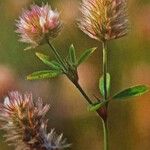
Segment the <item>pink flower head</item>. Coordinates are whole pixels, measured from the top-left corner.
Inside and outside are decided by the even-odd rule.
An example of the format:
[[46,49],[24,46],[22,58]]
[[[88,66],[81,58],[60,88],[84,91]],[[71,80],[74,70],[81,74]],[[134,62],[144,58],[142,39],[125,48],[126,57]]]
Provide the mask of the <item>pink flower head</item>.
[[48,121],[45,117],[45,116],[49,109],[49,105],[44,105],[42,99],[40,98],[36,99],[38,100],[33,99],[32,94],[22,94],[16,91],[17,92],[10,92],[9,96],[4,99],[4,103],[0,103],[0,129],[4,130],[6,132],[5,137],[7,142],[10,144],[15,146],[15,150],[62,150],[71,146],[67,143],[65,138],[63,138],[63,134],[58,135],[53,128],[50,132],[51,133],[47,133],[47,125]]
[[[47,105],[43,106],[42,98],[41,100],[39,97],[35,104],[33,99],[32,94],[22,94],[16,91],[14,92],[9,93],[9,96],[4,99],[4,103],[2,104],[0,104],[0,116],[1,118],[6,117],[8,122],[9,120],[13,121],[17,122],[18,120],[22,120],[22,122],[25,118],[30,124],[31,127],[36,121],[39,122],[39,120],[34,119],[37,118],[44,118],[46,113],[47,113],[49,109],[49,105]],[[13,117],[13,120],[12,119]]]
[[80,19],[79,24],[79,28],[85,33],[92,38],[97,40],[102,41],[114,39],[119,38],[127,34],[128,22],[126,11],[126,7],[127,3],[126,0],[82,0],[81,7],[82,18]]
[[54,12],[48,4],[45,5],[42,5],[41,7],[37,5],[31,5],[30,10],[24,10],[21,16],[17,22],[16,27],[17,25],[17,30],[16,32],[20,34],[20,41],[22,42],[31,44],[31,47],[28,47],[27,49],[36,47],[37,46],[46,42],[46,38],[48,40],[56,37],[58,34],[61,28],[61,22],[59,18],[59,13],[55,10]]

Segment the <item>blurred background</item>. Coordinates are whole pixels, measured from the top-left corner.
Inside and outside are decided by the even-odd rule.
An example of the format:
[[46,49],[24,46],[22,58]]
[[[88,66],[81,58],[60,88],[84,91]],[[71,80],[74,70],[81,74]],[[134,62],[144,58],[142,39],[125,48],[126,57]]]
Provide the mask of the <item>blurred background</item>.
[[[49,128],[55,128],[59,133],[64,132],[65,137],[67,137],[69,142],[73,144],[70,150],[102,150],[103,146],[103,140],[102,125],[97,114],[93,113],[87,111],[87,105],[84,99],[71,82],[70,82],[63,76],[51,80],[37,81],[28,81],[25,79],[27,75],[35,71],[43,69],[47,69],[35,55],[37,51],[53,56],[48,50],[48,45],[41,46],[34,50],[25,51],[23,50],[27,45],[18,42],[18,36],[14,31],[16,30],[15,21],[19,16],[21,14],[22,8],[28,8],[28,6],[34,2],[31,0],[0,0],[0,74],[0,101],[3,102],[3,99],[9,91],[16,90],[24,92],[33,92],[34,98],[42,97],[44,101],[51,104],[51,109],[48,115],[49,121]],[[130,24],[130,30],[127,36],[118,40],[112,41],[108,44],[109,50],[109,65],[108,67],[112,77],[111,87],[111,95],[120,90],[136,84],[145,84],[150,85],[150,0],[130,0],[128,4]],[[150,94],[146,94],[138,98],[134,98],[123,102],[112,101],[109,108],[110,148],[112,150],[150,150]],[[98,46],[97,50],[88,61],[79,67],[80,82],[82,86],[91,97],[100,96],[98,89],[98,81],[102,71],[102,49],[101,44],[91,39],[79,30],[77,26],[76,21],[80,14],[78,9],[80,1],[78,0],[35,0],[35,4],[40,4],[43,2],[49,2],[53,8],[57,8],[61,12],[61,16],[64,26],[60,36],[53,42],[56,48],[60,49],[60,53],[65,56],[68,51],[68,47],[73,43],[79,55],[84,49],[92,47]],[[9,150],[13,147],[8,147],[4,140],[2,130],[0,133],[0,150]]]

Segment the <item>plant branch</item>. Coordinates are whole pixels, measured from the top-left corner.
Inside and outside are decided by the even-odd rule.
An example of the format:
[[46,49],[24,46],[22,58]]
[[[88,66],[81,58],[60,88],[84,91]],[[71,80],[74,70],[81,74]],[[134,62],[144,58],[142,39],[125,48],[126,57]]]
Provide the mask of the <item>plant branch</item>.
[[[64,61],[63,60],[60,55],[55,48],[49,41],[48,39],[48,44],[52,50],[56,58],[62,65],[64,70],[67,77],[75,86],[80,92],[89,104],[93,104],[89,97],[88,96],[85,92],[80,85],[78,81],[74,81],[69,78],[69,76],[67,76],[67,73],[68,71]],[[106,42],[103,42],[103,68],[104,84],[104,99],[106,102],[108,97],[107,96],[107,53]],[[103,118],[101,118],[103,126],[104,140],[104,150],[108,150],[108,130],[107,121],[108,123],[107,117],[105,121]],[[106,105],[106,112],[107,110],[108,102]]]
[[47,41],[48,45],[49,45],[53,52],[56,58],[62,65],[64,69],[64,71],[67,77],[75,86],[80,92],[89,104],[92,104],[92,102],[85,92],[82,88],[78,82],[79,81],[73,81],[68,77],[67,73],[68,71],[66,66],[63,60],[58,52],[55,48],[49,41],[48,39]]

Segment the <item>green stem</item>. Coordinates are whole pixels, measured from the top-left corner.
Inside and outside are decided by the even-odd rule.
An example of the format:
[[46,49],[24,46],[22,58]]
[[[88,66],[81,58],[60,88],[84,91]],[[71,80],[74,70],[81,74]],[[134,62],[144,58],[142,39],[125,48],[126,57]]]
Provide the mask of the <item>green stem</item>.
[[104,150],[108,150],[108,130],[107,121],[105,121],[102,119],[103,130],[104,138]]
[[[107,85],[107,48],[106,41],[103,41],[102,46],[103,44],[103,70],[104,84],[104,100],[106,101],[108,100]],[[102,119],[103,126],[104,138],[104,150],[108,150],[108,123],[107,125],[108,121],[108,119],[106,116],[106,120],[104,120]],[[108,113],[108,103],[106,103],[106,113]]]
[[47,41],[48,45],[49,45],[53,52],[58,62],[62,64],[64,71],[66,72],[67,69],[65,63],[58,52],[55,48],[49,41],[48,39]]

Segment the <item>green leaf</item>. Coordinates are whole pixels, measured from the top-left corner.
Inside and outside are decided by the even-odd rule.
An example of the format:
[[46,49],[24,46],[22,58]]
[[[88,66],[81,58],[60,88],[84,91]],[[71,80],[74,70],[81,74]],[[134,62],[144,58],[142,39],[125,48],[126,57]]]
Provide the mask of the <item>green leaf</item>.
[[31,74],[27,76],[27,80],[37,80],[44,79],[53,78],[61,74],[62,72],[61,71],[53,70],[46,70],[42,71],[38,71]]
[[79,58],[77,62],[77,64],[78,66],[89,58],[92,53],[96,50],[96,47],[92,48],[91,48],[84,51]]
[[58,70],[62,69],[61,68],[59,63],[55,61],[50,61],[50,60],[49,56],[45,55],[41,53],[36,53],[36,56],[45,64],[51,67],[51,69]]
[[[110,88],[110,82],[111,78],[109,73],[107,73],[106,76],[106,81],[107,85],[106,86],[107,92],[107,96],[109,96]],[[104,77],[102,76],[99,81],[99,88],[102,95],[103,97],[104,95]]]
[[108,101],[104,101],[100,103],[97,103],[93,104],[88,107],[88,110],[92,112],[96,111],[105,105]]
[[149,91],[149,88],[145,85],[139,85],[137,86],[131,87],[120,92],[114,96],[113,95],[113,99],[123,99],[133,97],[140,96]]
[[77,62],[76,58],[75,49],[73,44],[72,44],[69,49],[69,59],[72,64],[76,64],[76,60]]

